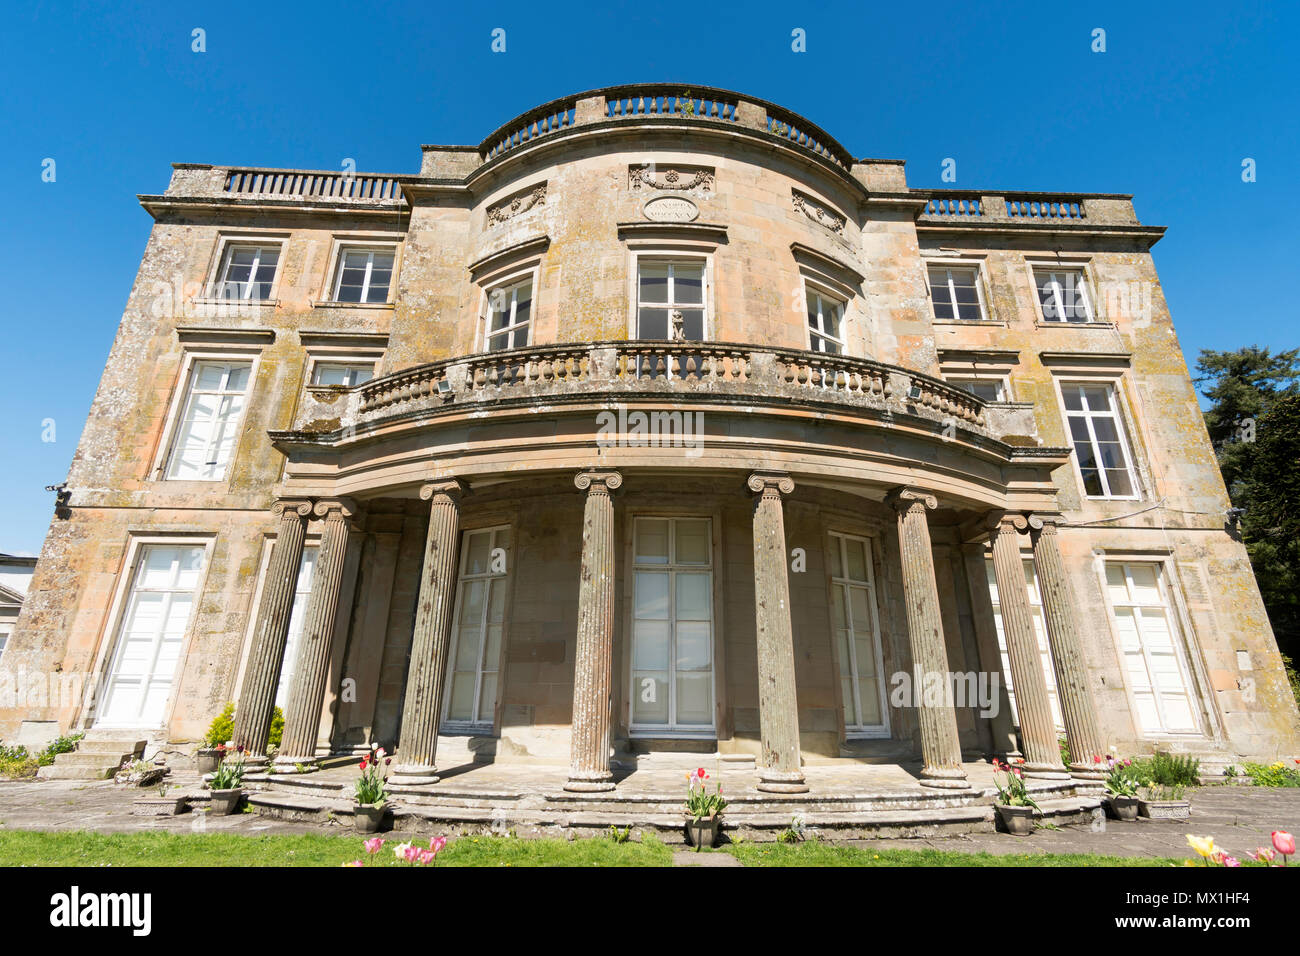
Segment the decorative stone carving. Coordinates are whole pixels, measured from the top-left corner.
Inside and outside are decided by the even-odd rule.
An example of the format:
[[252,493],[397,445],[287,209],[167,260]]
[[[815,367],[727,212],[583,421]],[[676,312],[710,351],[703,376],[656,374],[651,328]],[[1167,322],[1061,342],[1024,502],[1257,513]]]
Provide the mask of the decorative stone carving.
[[828,229],[837,235],[843,236],[846,218],[830,210],[825,206],[811,197],[797,191],[792,191],[792,201],[793,207],[814,222]]
[[543,182],[529,189],[516,194],[489,208],[487,212],[487,227],[492,227],[503,224],[511,219],[545,203],[547,192],[547,183]]
[[697,190],[711,192],[714,187],[714,170],[710,168],[700,168],[690,172],[669,167],[659,174],[651,164],[629,167],[629,187],[635,191],[646,187],[657,190],[687,192]]

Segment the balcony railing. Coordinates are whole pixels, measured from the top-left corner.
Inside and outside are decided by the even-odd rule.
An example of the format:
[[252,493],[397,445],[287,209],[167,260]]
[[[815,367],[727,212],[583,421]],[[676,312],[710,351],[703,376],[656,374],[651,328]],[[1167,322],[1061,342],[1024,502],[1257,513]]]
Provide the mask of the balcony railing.
[[400,178],[395,176],[246,168],[230,168],[225,171],[224,192],[241,198],[262,197],[403,202]]
[[340,424],[362,425],[443,408],[513,401],[528,402],[597,395],[616,401],[620,394],[678,396],[684,399],[782,403],[803,402],[872,408],[882,412],[918,415],[980,431],[985,427],[985,403],[970,393],[924,374],[865,359],[800,350],[769,348],[729,343],[621,341],[549,346],[479,354],[427,364],[369,382],[351,390]]

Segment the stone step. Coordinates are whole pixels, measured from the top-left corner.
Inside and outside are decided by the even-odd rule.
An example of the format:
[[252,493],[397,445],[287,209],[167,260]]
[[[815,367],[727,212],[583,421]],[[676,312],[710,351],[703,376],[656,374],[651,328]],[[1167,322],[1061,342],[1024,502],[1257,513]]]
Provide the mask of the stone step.
[[146,744],[143,740],[137,741],[126,738],[92,738],[88,737],[79,741],[76,752],[85,753],[116,755],[133,755],[137,757],[143,754]]
[[67,755],[59,755],[54,764],[41,768],[38,772],[38,778],[44,780],[98,780],[111,779],[120,767],[120,763],[114,762],[86,763],[88,762],[70,763],[61,759]]

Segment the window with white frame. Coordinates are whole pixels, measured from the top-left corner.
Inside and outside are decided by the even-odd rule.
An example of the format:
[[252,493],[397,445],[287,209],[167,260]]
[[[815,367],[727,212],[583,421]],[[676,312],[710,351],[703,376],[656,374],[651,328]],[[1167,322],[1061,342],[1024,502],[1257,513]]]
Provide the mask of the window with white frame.
[[388,301],[396,253],[390,248],[366,248],[346,247],[341,249],[334,290],[334,301],[345,303],[384,303]]
[[1086,286],[1085,275],[1082,269],[1034,269],[1034,279],[1043,320],[1049,322],[1085,323],[1094,321]]
[[835,354],[845,353],[843,327],[844,305],[843,301],[831,297],[808,285],[806,289],[810,350]]
[[705,260],[667,260],[640,258],[638,262],[637,291],[637,325],[636,338],[646,340],[670,340],[674,338],[671,315],[675,311],[682,313],[683,339],[690,341],[704,341],[707,325],[707,310],[705,294]]
[[846,735],[881,736],[888,730],[882,655],[870,539],[831,532],[829,558],[832,592],[831,610],[837,656]]
[[[1054,668],[1044,617],[1043,603],[1034,565],[1032,559],[1023,559],[1023,569],[1041,667],[1043,672],[1051,711],[1056,729],[1063,730],[1064,726],[1059,704]],[[994,565],[989,557],[986,561],[987,579],[994,616],[997,639],[1001,658],[1002,670],[1014,723],[1019,725],[1014,689]]]
[[936,320],[945,321],[981,321],[985,318],[982,294],[979,283],[979,271],[977,267],[954,266],[936,264],[928,267],[929,286]]
[[4,650],[11,632],[6,625],[0,625],[0,658],[3,657]]
[[291,609],[288,632],[280,675],[274,705],[286,709],[297,662],[298,653],[319,552],[319,545],[305,545],[303,551]]
[[281,246],[277,243],[262,244],[242,243],[231,243],[226,246],[216,292],[217,298],[247,301],[265,301],[271,298]]
[[1138,497],[1136,480],[1114,386],[1108,382],[1099,384],[1063,382],[1061,388],[1071,440],[1087,497],[1096,498],[1116,498],[1129,499]]
[[349,387],[362,384],[372,379],[374,375],[374,363],[316,362],[312,372],[312,385],[345,386]]
[[1107,589],[1127,680],[1136,711],[1135,718],[1143,734],[1197,733],[1199,729],[1182,649],[1180,632],[1170,599],[1163,566],[1155,562],[1108,561],[1105,568]]
[[1006,400],[1006,391],[1003,379],[965,378],[946,378],[949,383],[970,393],[987,402],[1002,402]]
[[525,347],[530,344],[531,310],[533,290],[533,281],[531,275],[526,278],[495,287],[487,293],[487,313],[485,323],[485,351],[495,351]]
[[642,731],[697,733],[714,733],[713,620],[711,520],[704,518],[663,518],[641,517],[634,520],[632,628],[632,729]]
[[169,479],[217,481],[223,479],[234,451],[239,425],[246,402],[252,361],[198,360],[192,364],[166,475]]
[[494,725],[508,583],[510,532],[508,526],[465,532],[461,548],[461,563],[448,663],[443,723],[452,729],[487,730]]

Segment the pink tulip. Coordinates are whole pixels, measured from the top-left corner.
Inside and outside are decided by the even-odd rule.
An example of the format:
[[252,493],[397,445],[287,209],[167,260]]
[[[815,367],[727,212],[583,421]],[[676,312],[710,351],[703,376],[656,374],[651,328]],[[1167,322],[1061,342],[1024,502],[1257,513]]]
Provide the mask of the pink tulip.
[[430,850],[420,850],[418,856],[418,862],[422,865],[427,865],[433,861],[436,854]]
[[404,857],[407,862],[416,862],[421,852],[425,852],[413,846],[407,846],[404,851]]
[[383,838],[376,837],[364,842],[364,846],[368,854],[374,854],[381,848],[384,842]]
[[447,838],[443,836],[442,836],[431,839],[430,845],[430,849],[435,855],[440,852],[445,846],[447,842]]
[[1287,856],[1295,854],[1295,839],[1293,835],[1286,831],[1274,831],[1271,833],[1273,846],[1277,852]]
[[1237,859],[1231,856],[1225,855],[1223,859],[1223,865],[1226,867],[1239,867],[1240,863]]

